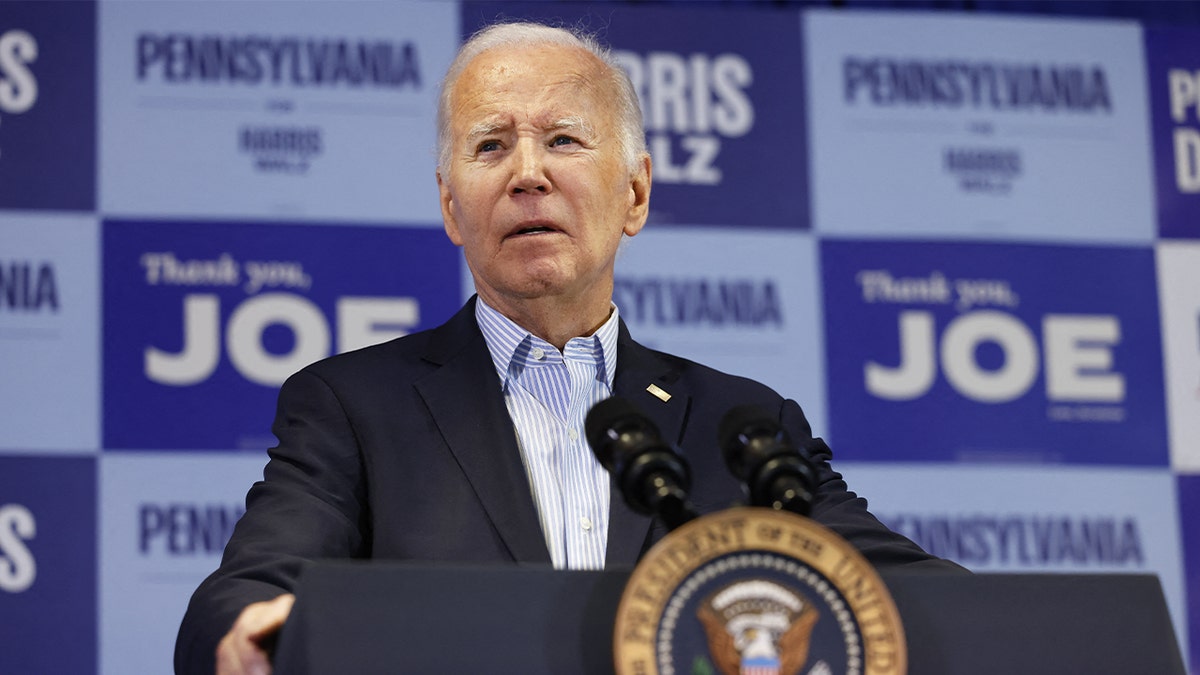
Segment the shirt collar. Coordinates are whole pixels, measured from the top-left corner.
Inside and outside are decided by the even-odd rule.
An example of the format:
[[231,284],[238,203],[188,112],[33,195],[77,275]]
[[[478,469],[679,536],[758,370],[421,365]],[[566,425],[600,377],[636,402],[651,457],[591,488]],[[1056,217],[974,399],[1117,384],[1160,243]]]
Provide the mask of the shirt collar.
[[[503,388],[506,384],[514,366],[523,367],[532,348],[539,347],[559,355],[555,348],[512,321],[489,305],[480,296],[476,302],[475,314]],[[615,304],[611,304],[611,312],[608,318],[591,336],[573,338],[567,343],[565,351],[569,353],[582,351],[593,352],[605,382],[611,390],[616,368],[617,341],[619,321],[618,310]],[[591,341],[592,345],[582,345],[577,341]]]

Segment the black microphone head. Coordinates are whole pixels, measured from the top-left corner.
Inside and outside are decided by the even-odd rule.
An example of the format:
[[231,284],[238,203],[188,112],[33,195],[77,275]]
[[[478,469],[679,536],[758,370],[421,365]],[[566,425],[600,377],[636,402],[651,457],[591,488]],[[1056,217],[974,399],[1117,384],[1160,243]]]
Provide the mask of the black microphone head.
[[650,515],[659,515],[672,530],[695,515],[687,501],[687,492],[690,487],[690,471],[686,463],[671,446],[662,439],[657,426],[631,403],[619,397],[613,397],[595,404],[585,418],[585,435],[598,460],[614,477],[626,501],[633,510]]
[[614,446],[623,433],[640,432],[639,436],[648,435],[656,439],[659,434],[656,426],[626,399],[614,396],[599,402],[590,409],[585,418],[585,437],[602,465],[611,472],[615,467]]
[[753,406],[737,406],[725,414],[719,426],[718,437],[722,453],[729,470],[742,483],[752,505],[785,510],[807,515],[810,509],[816,485],[815,473],[808,460],[800,453],[779,421],[760,408]]
[[718,441],[723,448],[728,445],[747,428],[759,428],[768,430],[779,427],[779,423],[762,408],[754,405],[740,405],[729,410],[723,417],[718,428]]
[[673,452],[662,440],[658,427],[635,406],[625,399],[614,396],[599,402],[590,409],[585,419],[585,437],[599,461],[607,470],[616,474],[623,474],[632,458],[652,449],[666,448]]
[[747,462],[761,458],[747,457],[747,449],[760,444],[754,442],[757,437],[778,438],[781,433],[786,441],[786,434],[778,421],[759,406],[749,405],[742,405],[730,409],[723,417],[718,428],[718,442],[728,468],[740,479],[746,479]]
[[614,396],[603,400],[594,405],[587,414],[585,420],[585,435],[589,443],[594,446],[604,441],[607,436],[608,430],[617,427],[628,426],[631,420],[635,421],[642,416],[641,412],[624,398]]

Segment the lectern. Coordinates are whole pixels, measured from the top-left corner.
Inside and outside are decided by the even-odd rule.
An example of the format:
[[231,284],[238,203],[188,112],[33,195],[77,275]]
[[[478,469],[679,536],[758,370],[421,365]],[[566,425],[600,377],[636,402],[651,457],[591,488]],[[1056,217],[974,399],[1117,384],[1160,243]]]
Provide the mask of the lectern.
[[[277,673],[434,673],[612,674],[613,621],[629,570],[594,572],[557,571],[540,567],[481,567],[369,562],[319,562],[311,565],[300,580],[295,606],[279,640],[275,660]],[[977,675],[1022,673],[1186,675],[1159,581],[1152,575],[985,574],[964,575],[893,572],[881,574],[901,614],[908,645],[908,672],[918,675]]]

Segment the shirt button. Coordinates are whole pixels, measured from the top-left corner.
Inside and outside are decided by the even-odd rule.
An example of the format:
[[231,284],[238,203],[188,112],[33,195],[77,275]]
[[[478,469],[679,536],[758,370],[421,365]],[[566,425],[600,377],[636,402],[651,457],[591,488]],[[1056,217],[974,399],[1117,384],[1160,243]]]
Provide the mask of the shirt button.
[[592,530],[592,522],[586,516],[581,516],[579,519],[579,523],[582,530],[586,532]]
[[543,349],[536,347],[530,351],[532,357],[536,360],[541,360],[545,358],[545,353]]
[[573,441],[579,439],[579,434],[577,430],[573,428],[569,428],[567,432],[569,438]]

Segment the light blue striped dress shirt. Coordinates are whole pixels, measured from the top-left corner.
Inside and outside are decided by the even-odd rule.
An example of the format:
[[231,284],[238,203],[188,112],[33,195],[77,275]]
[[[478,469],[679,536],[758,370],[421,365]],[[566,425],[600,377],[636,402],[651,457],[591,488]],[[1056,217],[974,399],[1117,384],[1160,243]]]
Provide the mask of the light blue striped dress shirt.
[[610,497],[609,475],[595,458],[584,436],[584,422],[587,412],[596,403],[611,396],[616,363],[618,317],[615,305],[609,318],[592,336],[570,339],[561,353],[552,345],[512,322],[480,299],[476,303],[476,316],[501,381],[505,401],[516,430],[518,445],[553,564],[556,569],[603,569],[606,551]]

